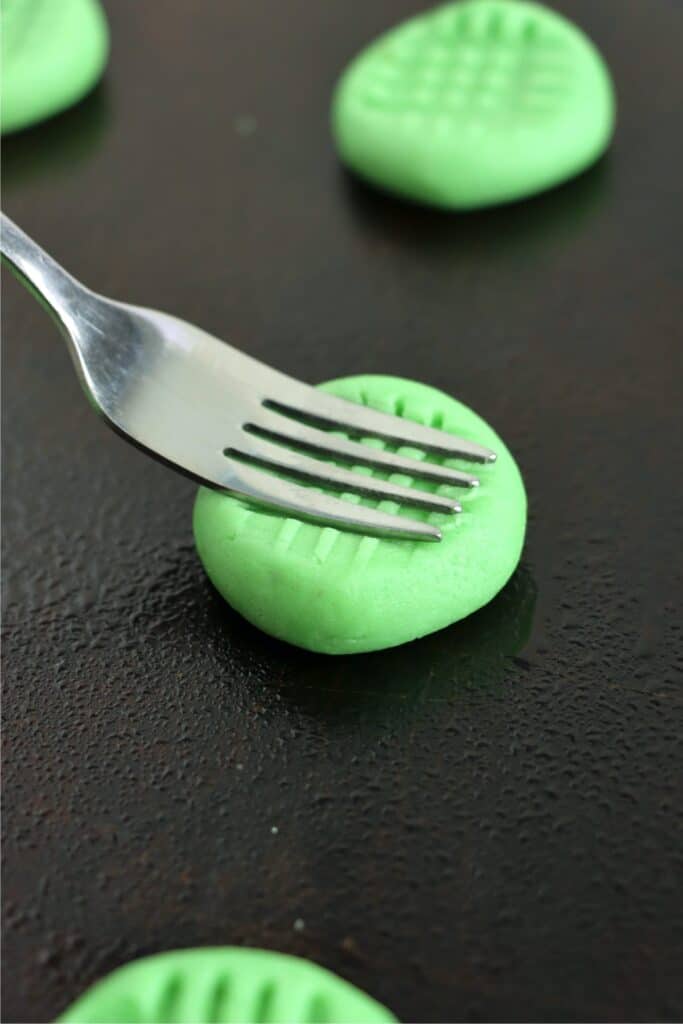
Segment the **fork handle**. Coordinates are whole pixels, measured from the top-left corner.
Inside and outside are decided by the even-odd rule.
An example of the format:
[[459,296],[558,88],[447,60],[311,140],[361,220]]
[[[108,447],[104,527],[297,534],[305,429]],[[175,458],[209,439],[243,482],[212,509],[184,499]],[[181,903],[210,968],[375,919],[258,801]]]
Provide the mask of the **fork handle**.
[[67,335],[73,330],[76,313],[84,296],[92,294],[65,270],[7,216],[0,212],[0,254],[18,279],[47,309]]

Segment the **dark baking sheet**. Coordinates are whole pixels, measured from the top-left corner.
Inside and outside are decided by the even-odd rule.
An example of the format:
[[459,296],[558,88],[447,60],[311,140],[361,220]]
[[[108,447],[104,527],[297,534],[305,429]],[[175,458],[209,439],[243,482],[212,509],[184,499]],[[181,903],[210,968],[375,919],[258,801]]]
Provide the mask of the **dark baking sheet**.
[[336,661],[298,651],[264,637],[229,611],[203,577],[190,537],[193,486],[122,443],[94,417],[81,395],[63,343],[39,307],[6,275],[3,313],[5,609],[4,622],[4,1020],[49,1020],[98,976],[135,956],[178,946],[238,942],[297,953],[329,966],[389,1005],[403,1020],[678,1020],[682,1014],[680,789],[682,462],[680,325],[683,6],[664,0],[558,3],[594,36],[614,70],[620,99],[619,129],[610,157],[578,181],[532,202],[477,215],[449,216],[399,204],[351,181],[337,165],[327,132],[328,99],[336,74],[367,39],[420,6],[411,0],[207,2],[109,2],[114,47],[105,83],[78,109],[4,143],[4,207],[74,272],[105,293],[173,311],[308,381],[364,371],[392,373],[429,381],[473,405],[501,432],[519,458],[529,489],[531,517],[523,565],[503,595],[471,620],[400,650]]

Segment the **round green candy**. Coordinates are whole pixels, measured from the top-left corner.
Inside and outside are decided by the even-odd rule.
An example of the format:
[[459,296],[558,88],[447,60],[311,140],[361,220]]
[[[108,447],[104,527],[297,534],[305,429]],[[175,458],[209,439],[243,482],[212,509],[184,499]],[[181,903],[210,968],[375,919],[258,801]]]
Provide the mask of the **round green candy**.
[[23,128],[63,110],[83,97],[100,77],[108,56],[108,30],[104,14],[98,0],[0,0],[1,55],[0,86],[0,126],[3,134]]
[[383,35],[359,55],[344,72],[335,91],[332,110],[332,129],[339,155],[349,167],[368,180],[391,191],[422,202],[455,209],[473,208],[518,199],[558,184],[585,169],[605,151],[613,131],[616,104],[609,72],[596,48],[578,27],[546,7],[523,0],[467,0],[448,4],[411,19]]
[[94,986],[59,1016],[57,1024],[230,1024],[341,1024],[381,1024],[397,1020],[388,1010],[359,990],[316,964],[287,955],[263,950],[232,947],[218,948],[207,947],[164,953],[135,961],[117,970]]
[[[442,628],[474,612],[493,598],[509,579],[519,561],[526,525],[526,497],[518,467],[502,441],[475,412],[436,389],[414,382],[385,376],[361,376],[334,381],[321,386],[334,394],[444,430],[494,449],[497,462],[474,467],[481,486],[470,489],[450,488],[394,473],[392,481],[458,497],[464,510],[454,516],[405,507],[409,517],[429,520],[440,527],[444,537],[439,543],[371,537],[303,522],[249,506],[237,498],[202,486],[197,495],[194,511],[194,533],[198,553],[210,579],[229,604],[253,624],[275,637],[314,651],[340,655],[392,647]],[[473,471],[473,463],[448,459],[450,465]],[[394,513],[400,506],[385,500],[378,507]],[[402,453],[420,455],[406,447]],[[383,441],[367,441],[383,448]]]

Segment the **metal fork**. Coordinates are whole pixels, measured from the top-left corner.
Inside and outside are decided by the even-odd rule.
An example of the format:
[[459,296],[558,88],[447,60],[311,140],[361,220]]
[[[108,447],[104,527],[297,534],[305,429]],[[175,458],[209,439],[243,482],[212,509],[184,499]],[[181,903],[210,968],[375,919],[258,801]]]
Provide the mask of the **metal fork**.
[[[283,478],[280,473],[329,489],[447,513],[461,511],[456,499],[355,472],[354,467],[363,466],[457,487],[474,487],[479,480],[466,472],[377,448],[331,433],[339,430],[353,438],[377,437],[394,446],[408,446],[450,458],[492,463],[496,455],[486,447],[322,392],[266,366],[192,325],[165,313],[108,299],[83,286],[3,214],[0,223],[0,251],[22,282],[49,309],[65,337],[83,387],[93,407],[116,432],[152,456],[208,486],[235,494],[251,503],[322,524],[378,535],[414,539],[441,540],[438,526],[337,498]],[[345,469],[331,460],[350,464]]]

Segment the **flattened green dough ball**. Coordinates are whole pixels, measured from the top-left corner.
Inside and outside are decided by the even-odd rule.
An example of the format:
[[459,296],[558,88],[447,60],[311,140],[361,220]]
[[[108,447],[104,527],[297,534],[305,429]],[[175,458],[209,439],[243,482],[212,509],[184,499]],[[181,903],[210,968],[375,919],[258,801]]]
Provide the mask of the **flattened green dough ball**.
[[[492,448],[499,456],[494,464],[475,467],[481,486],[467,490],[433,485],[422,479],[417,486],[459,498],[464,510],[456,516],[405,508],[410,517],[428,519],[443,529],[441,543],[370,537],[311,524],[249,507],[235,497],[200,487],[194,509],[194,532],[197,550],[210,579],[229,604],[264,632],[304,648],[337,655],[392,647],[442,628],[474,612],[493,598],[509,579],[520,558],[526,524],[526,497],[518,467],[502,441],[478,415],[454,399],[426,385],[391,377],[361,376],[331,382],[321,386],[332,393],[445,430]],[[409,486],[419,483],[414,479],[394,473],[391,480]],[[449,464],[471,471],[474,464],[452,459]],[[379,507],[395,512],[399,506],[386,500]],[[405,454],[419,454],[406,448]]]
[[58,1024],[195,1024],[253,1024],[267,1021],[271,1024],[385,1024],[396,1019],[388,1010],[356,988],[314,963],[290,956],[264,950],[231,947],[215,948],[206,947],[165,953],[135,961],[117,970],[91,988],[58,1018]]
[[0,0],[1,56],[1,71],[0,126],[3,134],[23,128],[63,110],[83,97],[100,77],[108,56],[108,30],[104,14],[98,0]]
[[427,203],[455,209],[479,207],[525,197],[562,182],[586,168],[605,151],[613,131],[615,104],[610,74],[598,51],[579,28],[546,7],[521,0],[467,0],[442,6],[405,22],[373,42],[345,70],[336,88],[332,109],[332,129],[340,158],[361,176],[388,190]]

